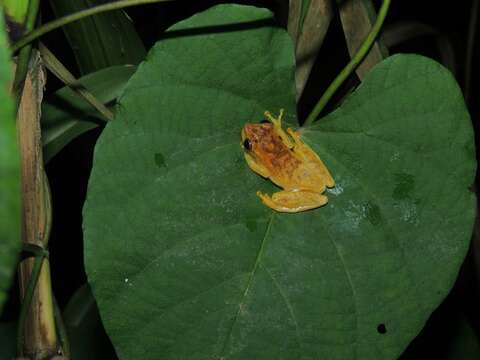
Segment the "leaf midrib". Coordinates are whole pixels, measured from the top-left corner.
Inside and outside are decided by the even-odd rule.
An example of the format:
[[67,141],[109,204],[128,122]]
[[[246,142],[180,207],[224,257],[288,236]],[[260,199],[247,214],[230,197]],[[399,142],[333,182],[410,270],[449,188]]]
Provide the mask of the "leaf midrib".
[[233,330],[235,326],[241,310],[241,308],[244,304],[246,297],[247,296],[253,281],[256,271],[260,264],[261,258],[263,254],[266,242],[267,237],[269,236],[275,214],[276,213],[272,212],[263,238],[259,248],[255,262],[248,280],[246,286],[245,290],[239,303],[237,311],[234,316],[231,326],[227,334],[221,351],[219,355],[219,359],[224,359],[224,354],[231,337]]

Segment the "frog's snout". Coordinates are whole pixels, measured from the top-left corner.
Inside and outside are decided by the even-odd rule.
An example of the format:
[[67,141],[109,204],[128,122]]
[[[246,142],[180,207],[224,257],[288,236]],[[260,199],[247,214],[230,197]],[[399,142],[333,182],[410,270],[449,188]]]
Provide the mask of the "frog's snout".
[[245,127],[244,127],[241,132],[241,141],[243,144],[244,139],[245,141],[246,136]]

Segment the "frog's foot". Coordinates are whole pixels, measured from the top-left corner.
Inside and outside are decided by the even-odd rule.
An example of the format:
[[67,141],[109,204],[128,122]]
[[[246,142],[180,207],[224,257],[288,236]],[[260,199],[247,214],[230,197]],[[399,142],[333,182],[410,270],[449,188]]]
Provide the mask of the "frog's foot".
[[281,128],[281,122],[283,118],[284,113],[284,109],[280,109],[279,115],[278,118],[275,118],[269,111],[265,111],[264,114],[264,115],[268,121],[269,121],[277,127]]
[[268,194],[264,194],[258,191],[257,194],[265,205],[279,212],[286,212],[293,213],[300,212],[320,207],[324,205],[328,202],[328,198],[324,195],[315,192],[299,190],[300,191],[282,191],[274,193],[271,198]]
[[293,148],[294,144],[291,140],[289,136],[287,134],[283,129],[281,124],[283,117],[284,113],[284,109],[280,109],[280,112],[278,118],[275,118],[269,111],[265,111],[264,115],[267,119],[269,121],[272,123],[276,132],[281,138],[284,144],[289,148]]

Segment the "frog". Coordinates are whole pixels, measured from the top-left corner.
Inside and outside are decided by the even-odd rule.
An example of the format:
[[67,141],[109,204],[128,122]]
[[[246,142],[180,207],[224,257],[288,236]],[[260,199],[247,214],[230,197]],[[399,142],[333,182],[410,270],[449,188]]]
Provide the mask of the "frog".
[[327,204],[328,198],[324,193],[327,188],[335,187],[335,181],[327,168],[315,151],[302,140],[300,130],[295,131],[291,128],[283,129],[282,124],[284,110],[280,109],[279,115],[275,117],[268,111],[263,112],[265,119],[259,123],[246,123],[241,132],[241,145],[244,151],[244,157],[249,168],[261,176],[268,179],[283,190],[270,195],[257,191],[257,195],[266,206],[278,212],[296,213],[318,208]]

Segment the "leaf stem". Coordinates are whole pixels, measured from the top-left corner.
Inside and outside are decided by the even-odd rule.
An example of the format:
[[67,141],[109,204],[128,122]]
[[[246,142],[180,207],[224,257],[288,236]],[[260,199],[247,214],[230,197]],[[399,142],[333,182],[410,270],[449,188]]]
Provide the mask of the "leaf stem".
[[[57,19],[43,25],[34,30],[29,32],[12,45],[11,50],[13,54],[34,40],[53,30],[68,24],[96,14],[138,5],[152,3],[171,1],[174,0],[121,0],[104,4],[80,11]],[[39,0],[31,0],[35,2]]]
[[66,328],[59,305],[55,297],[53,297],[54,312],[56,328],[60,339],[60,343],[63,351],[63,355],[68,359],[71,359],[70,346]]
[[[12,88],[15,101],[15,111],[18,111],[18,109],[22,95],[24,82],[27,74],[29,61],[30,59],[32,49],[31,44],[21,49],[19,54]],[[26,32],[31,32],[34,28],[39,9],[40,0],[30,0],[27,14],[25,22],[25,26]]]
[[376,21],[367,37],[363,43],[347,65],[346,66],[333,81],[329,86],[305,121],[304,126],[310,126],[317,118],[328,102],[336,91],[351,74],[368,53],[382,27],[390,5],[390,0],[384,0],[378,14]]

